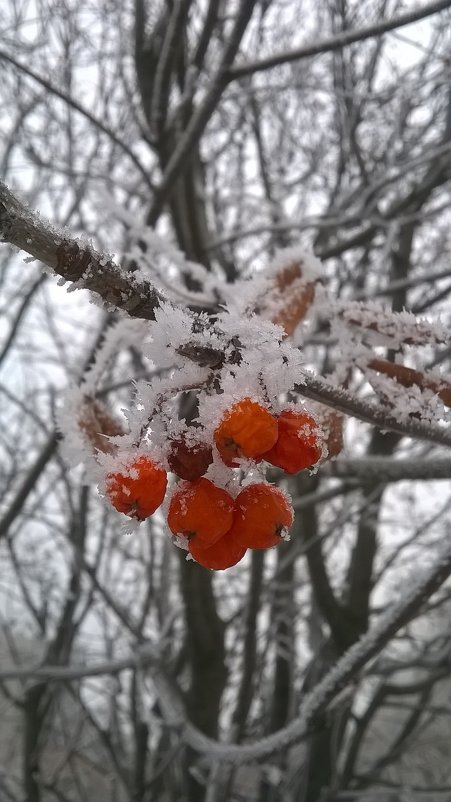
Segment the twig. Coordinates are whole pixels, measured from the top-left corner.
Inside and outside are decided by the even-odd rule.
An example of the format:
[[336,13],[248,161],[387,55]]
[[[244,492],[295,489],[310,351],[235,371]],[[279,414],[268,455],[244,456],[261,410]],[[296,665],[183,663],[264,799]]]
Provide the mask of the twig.
[[228,74],[229,82],[250,74],[270,69],[277,66],[321,54],[338,50],[356,42],[360,42],[421,20],[451,7],[451,0],[439,0],[396,17],[355,30],[344,31],[336,36],[322,40],[312,45],[281,52],[270,57],[246,64],[238,65],[229,69]]

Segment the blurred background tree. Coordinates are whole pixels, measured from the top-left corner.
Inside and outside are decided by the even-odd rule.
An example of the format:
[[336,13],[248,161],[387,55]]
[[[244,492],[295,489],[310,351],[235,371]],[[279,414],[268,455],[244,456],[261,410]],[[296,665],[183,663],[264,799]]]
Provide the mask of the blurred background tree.
[[[213,575],[174,549],[157,514],[130,538],[121,533],[122,520],[60,455],[55,416],[62,394],[79,382],[118,313],[92,304],[86,290],[68,294],[37,264],[23,265],[14,248],[1,247],[0,393],[2,420],[0,435],[1,541],[0,798],[20,802],[107,800],[114,802],[350,802],[354,800],[440,800],[451,798],[449,681],[450,643],[448,569],[417,596],[405,616],[379,640],[364,665],[351,665],[343,692],[292,738],[305,699],[339,659],[392,609],[451,534],[450,460],[439,443],[409,438],[345,418],[343,453],[312,476],[305,472],[287,482],[297,514],[291,541],[270,552],[251,552],[238,567]],[[448,1],[408,5],[397,0],[178,0],[136,1],[5,0],[0,11],[0,177],[52,222],[125,263],[132,274],[147,265],[148,279],[179,304],[208,289],[171,246],[206,268],[213,281],[230,283],[265,266],[279,248],[300,244],[323,261],[324,284],[335,305],[378,298],[387,309],[409,311],[446,324],[450,321],[449,184],[451,169],[450,14]],[[358,393],[372,387],[382,402],[400,391],[386,371],[397,359],[388,342],[382,371],[366,363],[342,374],[335,329],[319,315],[297,334],[307,366],[324,376],[331,374]],[[160,369],[142,357],[139,340],[116,350],[103,377],[102,396],[116,410],[130,406],[136,378],[151,379]],[[430,341],[408,354],[409,367],[450,372],[450,346]],[[145,226],[153,228],[167,244],[166,259],[150,266]],[[212,743],[241,744],[231,763]],[[148,644],[159,642],[157,658]]]

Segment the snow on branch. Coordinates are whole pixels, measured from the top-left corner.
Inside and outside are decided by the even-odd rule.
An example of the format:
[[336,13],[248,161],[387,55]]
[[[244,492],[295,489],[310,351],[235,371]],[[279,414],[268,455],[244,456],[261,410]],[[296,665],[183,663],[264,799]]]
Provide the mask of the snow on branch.
[[[151,321],[152,349],[145,355],[161,367],[181,369],[185,360],[215,373],[204,380],[209,385],[214,377],[223,389],[235,393],[237,385],[242,380],[242,392],[260,392],[262,382],[269,398],[275,399],[291,391],[382,429],[443,445],[451,445],[451,432],[440,423],[410,414],[408,405],[399,402],[395,409],[382,403],[369,402],[338,386],[340,377],[335,376],[335,384],[302,371],[302,355],[286,338],[287,331],[256,314],[253,308],[243,309],[239,302],[218,315],[214,324],[206,312],[197,312],[171,303],[144,277],[126,271],[111,258],[95,251],[87,241],[71,238],[34,214],[4,184],[0,183],[0,233],[4,242],[9,242],[42,262],[65,281],[73,282],[71,289],[87,289],[95,293],[110,307],[121,309],[131,317]],[[277,292],[286,290],[286,305],[277,311],[278,319],[297,326],[313,304],[320,262],[296,249],[279,255],[274,266],[255,279],[255,292],[240,285],[245,303],[275,275]],[[394,315],[369,305],[352,304],[345,309],[336,309],[352,326],[356,323],[374,336],[392,339],[402,343],[430,343],[447,342],[447,333],[443,326],[419,322],[407,312]],[[438,378],[421,375],[422,387],[443,401],[443,388]],[[420,379],[411,371],[403,384],[419,383]],[[212,402],[217,406],[219,396],[215,395]]]
[[413,313],[406,311],[395,313],[391,310],[385,310],[376,303],[354,301],[342,306],[335,304],[333,310],[337,317],[343,319],[347,325],[363,329],[374,334],[376,339],[378,334],[382,344],[392,345],[394,342],[398,347],[402,344],[406,345],[449,344],[449,329],[437,322],[433,325],[426,321],[418,320]]
[[317,401],[333,408],[343,413],[357,418],[383,430],[392,431],[411,438],[433,442],[438,444],[451,446],[451,431],[447,428],[418,420],[408,416],[404,421],[394,414],[385,406],[364,400],[344,388],[335,386],[321,378],[305,373],[302,378],[302,383],[297,384],[294,389],[301,395],[312,400]]
[[154,321],[156,311],[164,298],[148,281],[137,279],[114,262],[113,259],[97,252],[85,241],[70,238],[31,211],[0,181],[0,235],[3,242],[7,242],[26,252],[32,257],[39,260],[65,281],[73,282],[73,288],[87,289],[97,294],[107,306],[125,310],[130,316]]
[[427,480],[448,479],[451,475],[451,458],[438,456],[421,459],[394,459],[392,457],[344,458],[325,464],[321,470],[321,475],[342,478],[357,478],[359,483],[379,481],[383,483],[407,480]]

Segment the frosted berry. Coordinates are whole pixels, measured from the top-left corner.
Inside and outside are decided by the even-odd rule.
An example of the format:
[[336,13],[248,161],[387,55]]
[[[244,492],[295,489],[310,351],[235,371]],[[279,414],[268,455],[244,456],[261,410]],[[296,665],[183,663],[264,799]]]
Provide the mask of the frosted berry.
[[259,483],[246,486],[239,494],[235,500],[235,515],[231,533],[243,547],[258,549],[271,547],[280,543],[282,536],[293,523],[293,509],[286,495],[279,489],[271,484]]
[[153,514],[163,501],[165,495],[167,483],[167,475],[165,470],[147,456],[142,455],[126,464],[120,471],[108,474],[105,481],[106,494],[111,503],[118,511],[138,520],[143,520]]
[[215,486],[210,480],[202,478],[194,482],[183,482],[172,496],[169,506],[167,521],[169,527],[173,534],[182,535],[189,538],[191,544],[192,539],[200,540],[205,546],[213,544],[230,529],[233,519],[234,503],[232,497],[224,490]]
[[168,457],[168,463],[171,471],[180,478],[185,480],[194,481],[202,477],[206,472],[213,460],[212,451],[212,446],[206,443],[186,441],[185,437],[179,437],[170,441]]
[[263,455],[263,460],[283,469],[286,473],[294,474],[317,463],[323,454],[317,424],[313,417],[304,411],[286,410],[280,414],[278,421],[278,429],[279,433],[277,441],[269,451]]
[[278,434],[277,421],[271,413],[258,403],[249,398],[245,398],[232,406],[223,418],[214,433],[215,444],[224,463],[230,467],[238,467],[237,458],[259,459],[263,453],[267,451],[275,444]]

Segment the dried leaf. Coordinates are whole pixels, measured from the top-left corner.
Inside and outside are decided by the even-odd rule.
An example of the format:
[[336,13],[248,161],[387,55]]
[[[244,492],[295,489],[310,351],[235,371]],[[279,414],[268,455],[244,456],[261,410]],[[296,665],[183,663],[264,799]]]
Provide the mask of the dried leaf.
[[86,399],[79,411],[78,423],[80,429],[90,442],[94,451],[99,451],[105,453],[115,453],[117,447],[110,442],[109,438],[124,434],[124,429],[121,423],[102,402],[94,399]]
[[373,370],[394,379],[400,384],[406,387],[417,386],[423,390],[430,390],[436,394],[447,407],[451,407],[451,384],[440,377],[435,377],[421,372],[397,363],[393,363],[379,358],[374,358],[368,363],[368,367]]
[[321,424],[326,436],[326,444],[328,452],[327,459],[330,459],[340,454],[343,448],[343,416],[337,412],[329,409],[324,415],[322,419]]
[[327,448],[327,455],[326,459],[330,459],[340,454],[343,448],[343,422],[344,416],[332,408],[319,403],[310,403],[309,408],[314,415],[324,434],[325,444]]
[[286,336],[291,336],[301,321],[304,320],[314,299],[315,293],[315,282],[304,278],[301,264],[294,263],[285,267],[274,276],[273,283],[273,291],[269,291],[267,297],[259,303],[257,311],[270,318],[272,322],[282,327],[285,331]]

